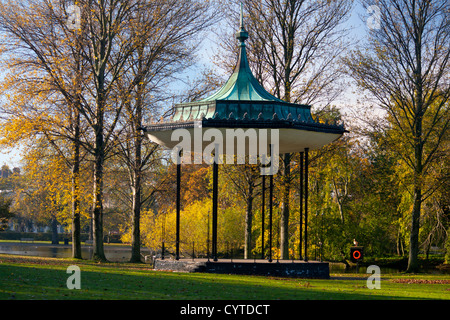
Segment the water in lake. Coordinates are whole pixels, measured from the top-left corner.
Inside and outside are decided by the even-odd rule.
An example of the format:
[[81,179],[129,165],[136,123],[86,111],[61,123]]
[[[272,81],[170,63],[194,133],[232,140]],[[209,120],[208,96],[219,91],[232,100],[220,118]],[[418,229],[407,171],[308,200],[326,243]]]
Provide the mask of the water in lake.
[[[0,242],[0,253],[11,254],[60,258],[68,258],[72,257],[72,249],[70,245],[52,245],[44,244],[22,243],[11,243],[7,242],[3,243]],[[109,261],[120,262],[127,262],[131,257],[131,248],[126,246],[119,246],[109,245],[104,247],[106,257]],[[92,246],[87,246],[82,246],[82,259],[91,259],[92,257],[93,250]],[[142,254],[148,254],[147,249],[141,249]]]

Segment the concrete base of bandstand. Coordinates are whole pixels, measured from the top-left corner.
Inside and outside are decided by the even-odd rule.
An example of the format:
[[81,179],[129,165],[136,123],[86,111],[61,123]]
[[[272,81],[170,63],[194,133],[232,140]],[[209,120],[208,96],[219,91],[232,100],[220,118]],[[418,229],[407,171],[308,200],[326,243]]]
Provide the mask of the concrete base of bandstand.
[[286,277],[311,278],[329,279],[329,262],[310,261],[306,262],[302,260],[274,260],[270,263],[268,260],[256,259],[220,259],[215,262],[211,259],[182,259],[178,260],[172,259],[156,259],[154,263],[154,269],[164,271],[189,272],[201,272],[206,273],[229,274],[256,275]]

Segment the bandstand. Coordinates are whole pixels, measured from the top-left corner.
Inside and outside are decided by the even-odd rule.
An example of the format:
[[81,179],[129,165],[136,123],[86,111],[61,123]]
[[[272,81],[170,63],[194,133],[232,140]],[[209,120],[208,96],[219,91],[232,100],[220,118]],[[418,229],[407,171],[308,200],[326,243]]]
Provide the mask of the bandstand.
[[[175,259],[156,259],[154,269],[203,272],[253,274],[323,278],[329,278],[329,267],[327,262],[308,261],[308,183],[309,151],[317,149],[338,139],[346,132],[342,124],[332,123],[322,123],[311,116],[311,106],[307,105],[288,103],[277,98],[265,90],[253,75],[247,59],[245,42],[248,38],[248,34],[244,27],[241,11],[240,30],[235,34],[239,44],[239,58],[233,73],[224,86],[211,96],[200,101],[178,104],[173,107],[173,116],[170,121],[148,124],[143,129],[150,140],[172,150],[173,158],[177,163],[176,244]],[[266,165],[261,168],[263,183],[263,196],[265,200],[265,175],[269,177],[269,255],[261,259],[239,260],[230,261],[219,259],[217,249],[218,184],[219,164],[223,163],[222,156],[234,156],[242,150],[246,156],[258,155],[270,160],[270,166],[259,158],[261,163]],[[181,164],[184,159],[188,162],[192,159],[186,149],[203,154],[207,150],[215,154],[211,160],[213,168],[212,223],[212,259],[194,260],[180,259],[179,248],[180,240]],[[272,221],[273,177],[277,170],[278,154],[299,152],[300,174],[300,246],[299,260],[280,261],[274,262],[272,258]],[[251,142],[252,137],[257,139],[258,143]],[[200,157],[197,163],[205,160]],[[183,137],[183,145],[179,140]]]

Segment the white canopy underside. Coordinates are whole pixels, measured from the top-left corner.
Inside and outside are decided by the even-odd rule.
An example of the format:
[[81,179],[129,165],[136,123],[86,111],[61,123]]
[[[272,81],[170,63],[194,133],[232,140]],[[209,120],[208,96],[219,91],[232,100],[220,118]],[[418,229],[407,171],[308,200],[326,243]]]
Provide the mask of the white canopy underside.
[[[250,150],[255,150],[255,143],[258,155],[265,152],[270,144],[278,144],[278,154],[298,152],[304,151],[307,148],[314,150],[333,142],[342,136],[342,134],[293,129],[246,129],[224,128],[189,128],[187,129],[177,129],[185,131],[174,133],[178,130],[147,131],[147,135],[150,140],[168,149],[172,149],[178,145],[186,146],[190,144],[191,151],[195,151],[201,149],[201,153],[207,147],[222,142],[223,154],[229,154],[230,148],[227,149],[227,143],[233,142],[234,147],[233,154],[236,154],[238,145],[242,148],[242,144],[245,143],[245,155],[252,154]],[[268,142],[262,151],[259,150],[259,145],[264,146],[264,142]],[[278,139],[276,139],[277,134],[271,130],[278,130]],[[185,136],[188,140],[184,141]],[[254,148],[249,148],[249,140],[250,146]]]

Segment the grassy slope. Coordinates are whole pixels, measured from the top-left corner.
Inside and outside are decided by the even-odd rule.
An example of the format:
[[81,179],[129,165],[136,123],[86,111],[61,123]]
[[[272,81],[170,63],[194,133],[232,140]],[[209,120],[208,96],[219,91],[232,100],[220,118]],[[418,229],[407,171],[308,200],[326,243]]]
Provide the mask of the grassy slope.
[[[98,264],[92,262],[67,259],[42,258],[6,255],[0,254],[0,299],[153,299],[167,299],[171,300],[186,299],[191,300],[214,299],[245,300],[268,300],[283,299],[287,300],[306,299],[450,299],[450,275],[431,275],[427,274],[409,275],[382,275],[381,290],[369,290],[366,285],[367,275],[333,275],[331,280],[283,278],[274,278],[258,276],[220,275],[215,274],[158,272],[149,269],[148,265],[116,264],[112,263]],[[70,275],[65,272],[69,265],[78,265],[81,270],[81,290],[68,290],[65,284]]]

